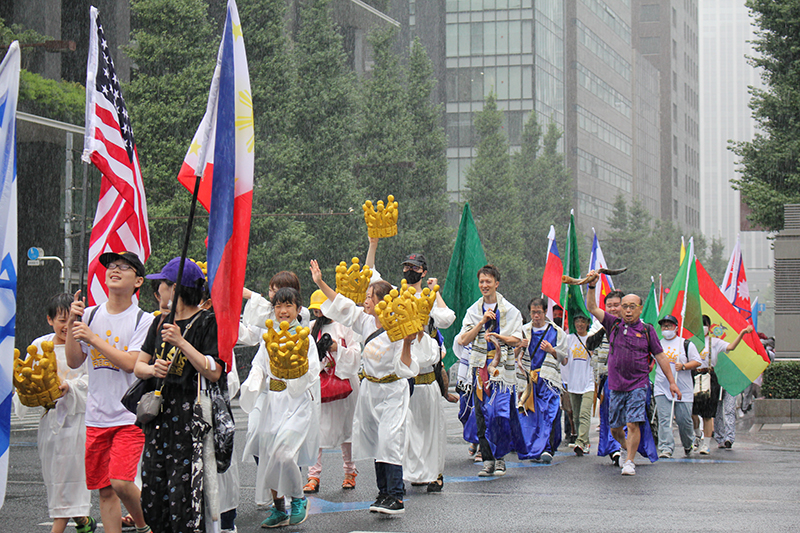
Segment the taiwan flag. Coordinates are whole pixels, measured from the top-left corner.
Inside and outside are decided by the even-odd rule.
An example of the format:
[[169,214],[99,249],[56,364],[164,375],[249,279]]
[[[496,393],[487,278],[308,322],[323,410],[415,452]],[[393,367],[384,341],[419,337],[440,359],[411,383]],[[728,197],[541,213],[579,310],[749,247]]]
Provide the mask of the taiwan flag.
[[209,212],[207,272],[217,322],[219,357],[230,367],[233,348],[237,340],[249,240],[254,170],[254,136],[252,98],[242,30],[235,1],[228,0],[227,15],[205,115],[188,151],[178,180],[193,192],[196,176],[202,176],[198,200]]

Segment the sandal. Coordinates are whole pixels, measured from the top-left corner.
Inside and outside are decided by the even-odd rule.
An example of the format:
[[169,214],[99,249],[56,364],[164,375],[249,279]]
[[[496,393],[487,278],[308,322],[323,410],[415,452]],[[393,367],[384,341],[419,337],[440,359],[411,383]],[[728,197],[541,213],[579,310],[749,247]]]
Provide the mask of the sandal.
[[356,472],[350,473],[346,473],[342,485],[342,489],[354,489],[356,485],[355,479],[358,474],[357,470]]
[[430,493],[437,492],[441,492],[443,488],[443,476],[444,475],[440,474],[437,479],[438,480],[428,483],[427,492]]
[[135,528],[136,527],[135,522],[131,515],[127,514],[126,516],[122,517],[121,522],[122,528],[125,529]]
[[318,493],[319,489],[319,478],[313,477],[309,477],[307,482],[303,489],[303,493]]

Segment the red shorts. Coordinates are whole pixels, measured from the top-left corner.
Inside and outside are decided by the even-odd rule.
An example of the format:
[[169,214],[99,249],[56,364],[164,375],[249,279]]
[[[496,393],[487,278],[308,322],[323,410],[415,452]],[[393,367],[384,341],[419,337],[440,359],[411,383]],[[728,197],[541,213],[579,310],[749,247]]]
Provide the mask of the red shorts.
[[134,481],[144,445],[144,435],[140,428],[133,425],[104,428],[92,427],[86,427],[86,453],[85,458],[86,482],[88,490],[96,490],[110,486],[112,479],[127,481]]

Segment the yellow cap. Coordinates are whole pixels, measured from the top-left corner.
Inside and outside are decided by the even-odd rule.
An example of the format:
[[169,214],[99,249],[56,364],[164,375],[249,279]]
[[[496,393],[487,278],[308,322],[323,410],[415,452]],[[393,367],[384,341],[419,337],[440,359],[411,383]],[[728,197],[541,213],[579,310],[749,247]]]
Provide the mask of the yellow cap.
[[328,300],[327,298],[321,290],[316,290],[311,296],[310,300],[310,304],[308,307],[309,311],[314,309],[321,310],[321,304]]

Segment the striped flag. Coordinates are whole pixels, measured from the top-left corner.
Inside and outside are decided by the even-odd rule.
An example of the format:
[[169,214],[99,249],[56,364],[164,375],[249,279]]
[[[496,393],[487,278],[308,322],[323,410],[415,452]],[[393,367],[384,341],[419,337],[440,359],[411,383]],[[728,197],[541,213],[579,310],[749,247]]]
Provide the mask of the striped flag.
[[[758,377],[769,364],[769,358],[755,331],[745,335],[735,350],[719,354],[715,371],[721,386],[732,396],[738,395]],[[732,342],[741,331],[749,324],[739,310],[730,302],[703,267],[699,261],[695,261],[702,310],[711,320],[710,334],[727,342]]]
[[731,256],[720,288],[727,299],[749,324],[753,325],[752,316],[752,309],[749,292],[739,239],[737,235],[737,242]]
[[17,278],[17,193],[16,170],[16,114],[20,69],[20,54],[18,42],[14,40],[0,66],[0,330],[0,509],[5,498],[9,456],[10,432],[10,418],[13,388],[12,383],[14,356]]
[[[615,289],[611,277],[605,274],[601,274],[597,283],[597,289],[595,292],[596,305],[601,309],[605,310],[605,297]],[[608,267],[599,244],[599,241],[594,228],[592,228],[594,237],[590,256],[589,271]]]
[[132,128],[103,28],[98,19],[98,9],[90,7],[90,37],[86,89],[86,120],[83,161],[94,164],[102,174],[100,196],[90,239],[88,279],[88,305],[100,304],[107,300],[104,269],[99,262],[100,255],[106,252],[133,251],[144,264],[150,254],[150,242],[145,192]]
[[[227,15],[206,111],[185,158],[178,180],[193,191],[195,176],[202,176],[200,201],[209,211],[207,272],[218,329],[219,357],[230,367],[233,348],[237,340],[249,240],[254,170],[254,136],[252,98],[242,30],[235,0],[228,0]],[[205,187],[208,197],[202,196]]]
[[555,229],[551,224],[548,236],[548,243],[546,263],[542,281],[542,287],[541,291],[543,296],[548,298],[548,306],[546,315],[551,321],[553,318],[553,310],[556,305],[559,305],[561,288],[561,277],[563,273],[563,264],[557,248]]

